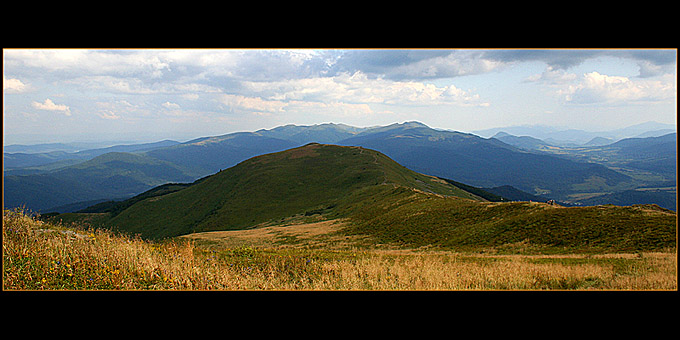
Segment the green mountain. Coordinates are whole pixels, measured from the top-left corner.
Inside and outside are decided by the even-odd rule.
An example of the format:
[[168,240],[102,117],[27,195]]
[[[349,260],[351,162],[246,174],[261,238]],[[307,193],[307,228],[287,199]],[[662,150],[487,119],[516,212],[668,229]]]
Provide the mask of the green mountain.
[[[491,202],[456,185],[451,181],[417,173],[402,166],[380,152],[364,148],[311,143],[304,146],[251,158],[225,170],[192,183],[161,186],[127,201],[106,207],[105,214],[64,214],[63,219],[97,219],[102,226],[152,239],[167,238],[196,232],[255,228],[259,226],[283,224],[289,217],[315,215],[328,219],[345,219],[348,223],[342,234],[365,236],[368,244],[387,243],[411,248],[424,247],[465,250],[470,249],[526,247],[550,252],[579,251],[586,252],[656,250],[675,247],[676,213],[654,206],[638,206],[628,207],[604,206],[567,208],[534,202]],[[482,196],[495,197],[477,188],[470,188]]]
[[397,186],[420,192],[459,197],[475,200],[484,200],[441,179],[416,173],[401,166],[381,153],[358,147],[345,147],[312,143],[305,146],[252,158],[211,176],[206,177],[187,187],[171,193],[142,200],[130,206],[113,217],[108,224],[122,231],[140,234],[144,237],[156,238],[169,237],[201,231],[242,229],[266,222],[280,220],[294,215],[319,213],[346,216],[362,195],[371,192],[364,199],[373,200],[374,191],[392,190]]

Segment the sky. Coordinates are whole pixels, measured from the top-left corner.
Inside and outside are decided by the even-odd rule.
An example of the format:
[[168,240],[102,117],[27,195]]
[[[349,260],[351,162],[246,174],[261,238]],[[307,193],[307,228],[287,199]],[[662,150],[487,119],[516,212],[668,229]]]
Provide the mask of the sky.
[[541,125],[596,131],[616,129],[651,121],[676,125],[677,101],[677,49],[343,49],[3,49],[3,145],[108,140],[148,142],[170,139],[181,141],[242,131],[254,131],[288,124],[305,125],[339,123],[362,127],[417,121],[434,128],[468,132],[506,126]]

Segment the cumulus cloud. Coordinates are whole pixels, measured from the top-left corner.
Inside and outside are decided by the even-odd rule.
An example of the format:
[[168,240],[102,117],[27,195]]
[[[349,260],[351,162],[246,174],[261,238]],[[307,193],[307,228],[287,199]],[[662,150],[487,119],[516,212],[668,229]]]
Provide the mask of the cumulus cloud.
[[533,61],[541,61],[546,63],[551,67],[555,69],[567,69],[573,66],[580,64],[588,58],[596,56],[602,52],[595,50],[556,50],[518,49],[512,50],[500,49],[498,50],[488,50],[484,51],[482,58],[502,63],[511,63]]
[[232,109],[234,108],[248,111],[259,112],[282,112],[284,107],[289,105],[281,101],[275,100],[267,100],[257,97],[247,97],[242,95],[224,94],[219,96],[218,101]]
[[486,73],[503,66],[501,62],[482,58],[479,53],[460,51],[456,51],[444,56],[439,56],[428,59],[415,62],[394,68],[390,73],[394,76],[399,75],[408,79],[421,79],[444,78]]
[[84,91],[89,91],[106,92],[116,94],[135,94],[144,95],[167,94],[172,94],[184,96],[188,99],[192,98],[197,99],[198,93],[217,93],[221,92],[220,88],[208,85],[197,83],[187,83],[172,81],[163,82],[147,81],[132,77],[128,78],[103,75],[95,76],[84,76],[63,81],[64,84],[73,85]]
[[101,75],[95,76],[84,76],[69,80],[64,81],[65,84],[74,85],[89,91],[97,91],[122,94],[155,94],[161,92],[156,89],[152,88],[140,80],[135,78],[124,78]]
[[378,103],[396,105],[451,105],[472,106],[476,105],[485,106],[489,104],[480,100],[479,95],[460,89],[453,85],[439,87],[434,85],[416,81],[396,81],[380,78],[371,78],[361,71],[353,74],[343,73],[333,77],[322,77],[273,82],[243,82],[244,88],[268,98],[278,100],[301,100],[323,102],[372,103]]
[[179,105],[175,103],[167,102],[168,101],[164,102],[166,103],[160,104],[164,107],[168,109],[175,110],[180,109],[180,105]]
[[43,110],[54,111],[59,111],[66,115],[67,116],[71,116],[70,108],[68,106],[64,105],[58,105],[48,98],[49,99],[46,99],[44,103],[36,102],[32,102],[32,106],[37,109]]
[[538,61],[545,62],[552,70],[565,70],[578,65],[591,58],[606,57],[612,57],[630,60],[637,64],[639,68],[639,77],[643,78],[657,76],[670,73],[675,73],[677,65],[677,51],[674,49],[586,49],[582,50],[566,49],[557,49],[535,50],[526,49],[510,50],[485,50],[479,59],[490,60],[502,63],[515,63],[531,61]]
[[266,99],[258,97],[248,97],[240,95],[225,94],[218,97],[218,101],[233,110],[247,112],[261,116],[270,116],[274,114],[314,112],[316,114],[322,114],[340,117],[355,116],[363,116],[372,114],[373,110],[366,104],[347,103],[336,101],[323,102],[315,101],[291,100],[286,101]]
[[437,50],[355,50],[345,51],[336,58],[329,70],[329,75],[336,75],[342,73],[350,73],[361,72],[372,76],[395,80],[416,80],[446,78],[483,73],[488,72],[502,66],[501,62],[487,58],[483,58],[484,52],[480,50],[453,50],[449,49]]
[[[7,95],[8,112],[32,106],[32,115],[39,109],[71,115],[71,110],[83,113],[91,112],[94,117],[134,122],[174,117],[210,121],[227,118],[239,125],[237,114],[222,114],[227,107],[231,112],[252,115],[272,116],[282,122],[318,114],[327,119],[338,117],[366,117],[384,112],[392,117],[409,112],[441,112],[453,107],[483,107],[506,100],[503,95],[516,80],[501,72],[507,69],[525,72],[543,61],[547,66],[543,72],[524,79],[534,85],[523,84],[527,90],[540,89],[540,95],[532,95],[536,105],[550,105],[534,110],[552,109],[557,94],[560,104],[591,104],[620,105],[632,103],[672,103],[675,98],[676,50],[455,50],[451,49],[383,50],[262,50],[200,49],[154,50],[7,49],[3,54],[7,76],[3,78],[5,93],[36,92],[41,100],[56,93],[66,93],[56,104],[50,98],[40,102],[29,96]],[[600,58],[578,74],[575,67],[591,58]],[[94,103],[107,100],[121,101],[105,106]],[[625,63],[625,73],[611,71]],[[68,119],[70,124],[79,124],[81,120]],[[481,97],[475,86],[486,90]],[[91,99],[69,98],[70,94]],[[479,74],[488,74],[480,79],[473,76]],[[639,66],[639,74],[635,76],[635,65]]]
[[531,82],[537,82],[548,85],[561,85],[573,82],[577,77],[577,75],[573,73],[569,73],[564,70],[560,69],[556,69],[551,66],[549,66],[540,74],[533,75],[527,78],[526,81]]
[[6,78],[3,74],[3,91],[6,93],[20,93],[25,92],[28,88],[28,86],[24,84],[21,80],[13,78]]
[[162,76],[162,71],[169,68],[169,63],[161,58],[155,50],[120,50],[56,49],[21,49],[15,50],[11,49],[3,52],[6,61],[13,66],[20,65],[24,67],[51,72],[57,72],[60,76],[87,75],[123,75],[128,76],[135,75],[156,78]]
[[668,77],[664,77],[660,80],[640,79],[632,79],[627,77],[617,76],[611,76],[595,72],[591,72],[583,75],[575,85],[570,85],[560,91],[566,101],[572,103],[580,104],[603,103],[628,103],[658,101],[674,99],[676,94],[675,85],[674,81]]
[[111,110],[101,110],[96,114],[100,117],[104,119],[111,120],[116,120],[121,118],[121,116],[117,113]]
[[181,94],[180,97],[186,100],[194,101],[199,99],[199,95],[195,93],[188,93],[184,94]]

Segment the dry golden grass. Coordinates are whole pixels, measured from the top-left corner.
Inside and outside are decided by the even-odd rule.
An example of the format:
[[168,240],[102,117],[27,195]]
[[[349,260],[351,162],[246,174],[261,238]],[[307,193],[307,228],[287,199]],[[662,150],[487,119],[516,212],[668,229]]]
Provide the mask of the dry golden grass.
[[289,230],[272,228],[241,233],[241,241],[250,234],[251,239],[281,237],[309,238],[298,243],[261,248],[241,243],[237,246],[216,247],[215,238],[204,246],[198,239],[151,242],[114,234],[107,231],[66,228],[37,221],[17,212],[3,211],[3,290],[14,290],[301,290],[677,290],[677,259],[675,251],[656,253],[585,255],[512,255],[466,254],[447,252],[377,250],[359,250],[347,242],[344,249],[331,250],[305,249],[302,245],[313,239],[330,242],[338,225],[336,221],[317,222],[311,225],[299,225]]

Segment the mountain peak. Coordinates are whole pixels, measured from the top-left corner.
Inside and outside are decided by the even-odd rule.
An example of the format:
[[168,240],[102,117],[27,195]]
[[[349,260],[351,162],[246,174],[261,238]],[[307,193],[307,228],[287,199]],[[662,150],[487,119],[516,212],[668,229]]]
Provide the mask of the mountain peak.
[[423,127],[428,128],[430,127],[425,124],[417,121],[407,121],[400,125],[410,127]]
[[303,146],[283,151],[257,156],[242,162],[237,165],[205,178],[182,190],[150,200],[141,201],[124,210],[111,220],[112,224],[126,231],[150,237],[166,237],[201,231],[240,229],[312,211],[334,212],[341,215],[360,199],[366,199],[365,192],[382,192],[396,190],[409,195],[415,191],[478,200],[482,199],[448,182],[407,169],[380,152],[356,146],[341,146],[329,144],[309,143]]

